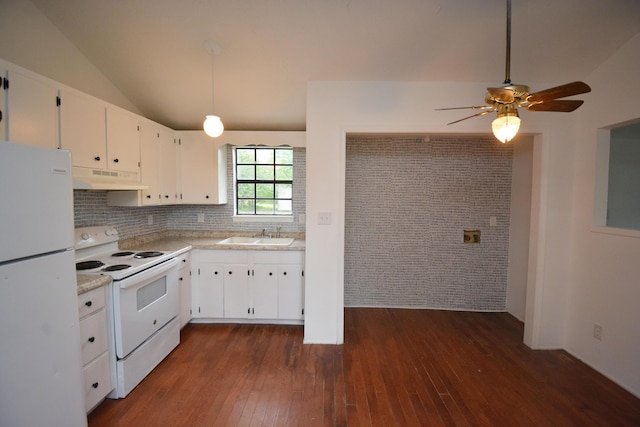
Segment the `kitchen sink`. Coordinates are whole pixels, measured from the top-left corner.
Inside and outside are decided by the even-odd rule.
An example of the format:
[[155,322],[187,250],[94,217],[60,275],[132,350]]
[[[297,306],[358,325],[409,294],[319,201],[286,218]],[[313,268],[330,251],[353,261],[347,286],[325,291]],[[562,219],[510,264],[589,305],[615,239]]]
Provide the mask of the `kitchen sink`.
[[217,244],[224,245],[247,245],[256,244],[259,239],[254,237],[234,236],[217,242]]
[[294,240],[293,238],[273,238],[265,237],[261,238],[257,237],[233,236],[217,242],[217,244],[222,245],[258,245],[265,246],[269,245],[282,246],[288,246],[292,244]]
[[254,244],[261,245],[270,245],[287,246],[292,244],[294,240],[293,238],[270,238],[266,237],[268,238],[261,238]]

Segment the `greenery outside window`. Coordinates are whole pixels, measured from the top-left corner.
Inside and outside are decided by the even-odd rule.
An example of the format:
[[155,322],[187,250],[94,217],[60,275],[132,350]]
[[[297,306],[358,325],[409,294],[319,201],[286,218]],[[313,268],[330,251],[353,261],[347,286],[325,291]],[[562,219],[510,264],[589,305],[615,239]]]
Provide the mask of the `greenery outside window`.
[[244,146],[234,148],[234,171],[235,179],[236,215],[267,216],[292,216],[293,175],[293,148]]

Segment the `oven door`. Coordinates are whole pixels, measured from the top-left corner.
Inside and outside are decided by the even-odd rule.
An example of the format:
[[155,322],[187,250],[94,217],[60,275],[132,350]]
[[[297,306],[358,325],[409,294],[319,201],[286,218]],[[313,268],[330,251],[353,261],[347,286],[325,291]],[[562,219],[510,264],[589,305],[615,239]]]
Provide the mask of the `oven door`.
[[119,281],[113,282],[114,333],[117,359],[123,359],[148,338],[179,314],[179,293],[178,278],[179,260],[175,258]]

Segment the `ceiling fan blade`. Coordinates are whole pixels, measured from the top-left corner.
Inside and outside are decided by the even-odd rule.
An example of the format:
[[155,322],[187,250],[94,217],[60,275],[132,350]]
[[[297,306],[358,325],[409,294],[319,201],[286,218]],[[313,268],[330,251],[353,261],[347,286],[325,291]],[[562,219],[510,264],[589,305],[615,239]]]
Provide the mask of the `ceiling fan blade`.
[[492,110],[488,110],[490,111],[483,111],[479,113],[463,118],[449,123],[447,125],[455,124],[456,123],[472,118],[482,116],[488,114],[492,112]]
[[549,101],[531,104],[527,106],[527,110],[534,111],[561,112],[571,112],[575,110],[582,105],[584,101],[580,100],[551,100]]
[[475,106],[459,107],[439,108],[435,110],[438,111],[455,110],[464,109],[479,109],[481,110],[494,109],[494,107],[490,105],[485,105],[483,106]]
[[548,89],[534,93],[527,97],[527,102],[533,102],[548,101],[566,97],[590,92],[592,90],[586,83],[579,81],[574,82]]
[[487,88],[488,93],[492,99],[498,102],[503,103],[509,104],[514,102],[515,100],[513,91],[509,89],[499,88]]

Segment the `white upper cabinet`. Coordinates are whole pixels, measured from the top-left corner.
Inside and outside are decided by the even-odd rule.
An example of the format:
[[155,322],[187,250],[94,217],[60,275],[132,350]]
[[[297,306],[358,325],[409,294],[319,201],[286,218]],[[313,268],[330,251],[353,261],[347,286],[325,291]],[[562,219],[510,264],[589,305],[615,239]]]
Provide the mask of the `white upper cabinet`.
[[227,204],[226,153],[226,146],[220,146],[216,143],[202,131],[178,132],[180,143],[180,167],[181,194],[180,203],[185,204]]
[[61,147],[72,151],[72,166],[103,169],[107,168],[105,113],[106,104],[96,100],[86,95],[70,90],[62,89],[60,93],[60,107]]
[[107,165],[107,169],[118,171],[139,173],[140,169],[140,147],[139,124],[139,117],[134,114],[115,107],[107,106],[106,113]]
[[13,142],[54,149],[59,147],[58,109],[58,88],[45,79],[19,70],[9,70],[7,94],[8,95],[7,122],[8,139]]
[[[162,194],[160,183],[160,161],[159,132],[156,126],[149,123],[142,123],[140,130],[140,146],[141,168],[141,183],[149,187],[145,190],[141,190],[141,205],[157,205],[161,203]],[[132,193],[131,197],[138,196]]]
[[162,128],[158,132],[159,146],[159,181],[163,204],[175,204],[179,202],[178,195],[178,144],[175,132]]

